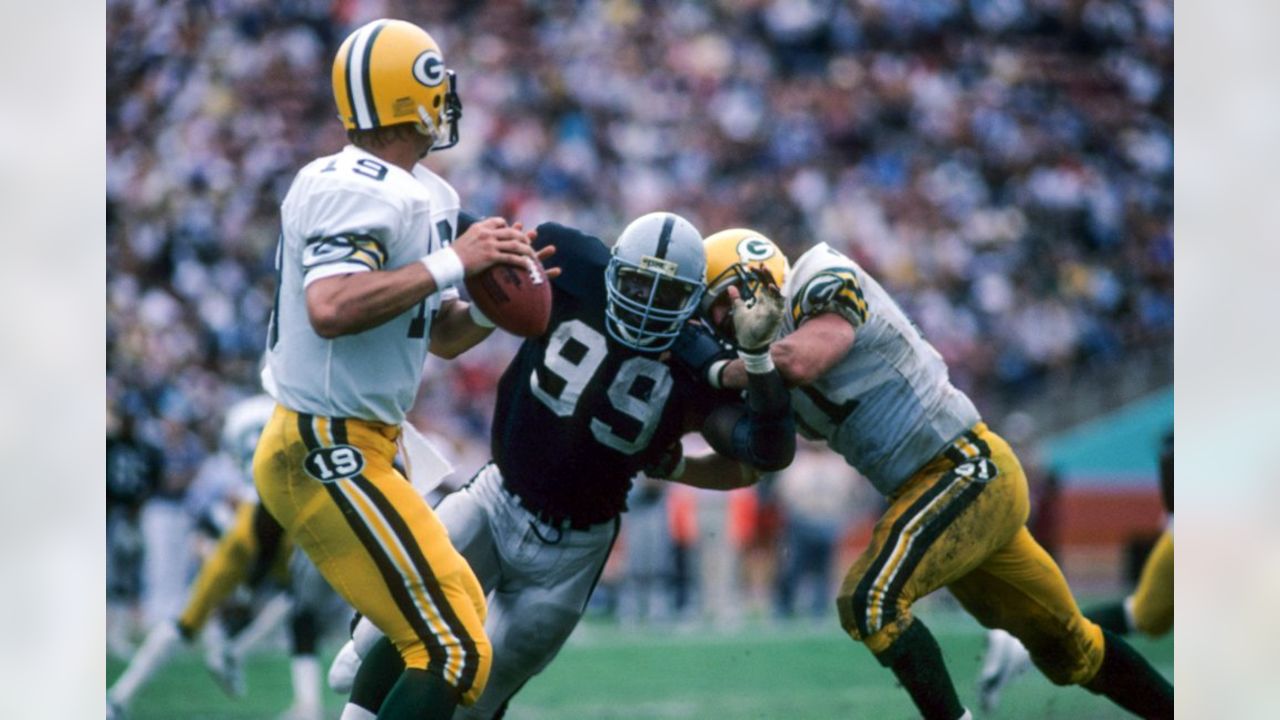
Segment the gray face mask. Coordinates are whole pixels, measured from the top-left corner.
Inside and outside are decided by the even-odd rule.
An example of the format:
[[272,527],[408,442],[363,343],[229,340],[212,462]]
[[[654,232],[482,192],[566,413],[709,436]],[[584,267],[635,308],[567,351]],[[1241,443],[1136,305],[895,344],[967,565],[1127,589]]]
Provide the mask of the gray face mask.
[[705,257],[700,234],[688,221],[671,213],[660,212],[645,215],[629,224],[615,244],[606,273],[607,302],[606,313],[606,329],[614,340],[633,349],[658,352],[671,347],[686,321],[696,312],[704,287]]

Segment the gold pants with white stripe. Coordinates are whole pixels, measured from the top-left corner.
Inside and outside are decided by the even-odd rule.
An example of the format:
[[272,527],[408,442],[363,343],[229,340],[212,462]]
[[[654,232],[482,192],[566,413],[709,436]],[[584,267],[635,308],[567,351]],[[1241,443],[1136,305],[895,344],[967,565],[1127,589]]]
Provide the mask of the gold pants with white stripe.
[[[266,539],[258,537],[264,524],[255,514],[262,512],[257,502],[243,501],[238,506],[234,522],[224,533],[211,553],[204,561],[188,593],[188,598],[178,622],[184,633],[192,637],[203,627],[211,614],[242,583],[248,580]],[[261,562],[269,562],[269,574],[280,582],[288,578],[288,563],[292,550],[292,544],[287,537],[275,539],[272,558],[263,558]],[[275,522],[267,518],[265,524]]]
[[870,545],[845,576],[837,602],[843,628],[877,655],[885,653],[912,621],[911,606],[918,599],[946,586],[969,613],[985,626],[1005,629],[1024,642],[1037,666],[1056,684],[1082,684],[1094,677],[1102,661],[1104,645],[1101,629],[1082,615],[1058,566],[1030,535],[1024,524],[1030,511],[1025,473],[1007,443],[980,422],[911,478],[889,499],[890,506],[875,526]]
[[1173,533],[1171,529],[1166,529],[1145,561],[1137,588],[1127,601],[1134,628],[1140,632],[1155,637],[1162,636],[1171,630],[1174,622],[1174,562]]
[[391,639],[409,668],[426,669],[456,688],[464,705],[472,704],[484,689],[491,662],[491,647],[483,628],[486,612],[483,591],[469,565],[450,543],[448,534],[432,510],[393,465],[400,428],[361,420],[304,415],[278,406],[261,436],[254,460],[254,476],[262,502],[310,558],[331,586]]

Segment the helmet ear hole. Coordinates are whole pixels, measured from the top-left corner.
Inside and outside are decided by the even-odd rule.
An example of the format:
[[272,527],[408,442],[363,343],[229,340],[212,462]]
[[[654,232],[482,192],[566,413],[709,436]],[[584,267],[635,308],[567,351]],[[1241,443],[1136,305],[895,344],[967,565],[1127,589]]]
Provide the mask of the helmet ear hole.
[[433,98],[432,104],[433,102],[433,108],[439,108],[442,103],[442,97],[438,95]]

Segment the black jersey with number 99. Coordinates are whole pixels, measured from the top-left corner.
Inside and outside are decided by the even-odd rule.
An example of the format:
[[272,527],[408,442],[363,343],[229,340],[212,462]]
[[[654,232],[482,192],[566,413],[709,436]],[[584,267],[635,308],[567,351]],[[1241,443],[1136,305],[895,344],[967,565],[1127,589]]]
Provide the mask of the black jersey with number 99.
[[[606,521],[624,510],[631,478],[683,435],[684,419],[717,402],[716,393],[681,367],[665,363],[661,355],[627,348],[611,339],[605,328],[605,269],[610,252],[599,239],[556,223],[539,225],[535,246],[556,245],[556,253],[547,264],[563,271],[553,282],[552,314],[546,334],[526,340],[500,380],[492,432],[492,454],[508,486],[532,508],[551,517],[586,524]],[[696,326],[687,326],[685,332],[697,332]]]

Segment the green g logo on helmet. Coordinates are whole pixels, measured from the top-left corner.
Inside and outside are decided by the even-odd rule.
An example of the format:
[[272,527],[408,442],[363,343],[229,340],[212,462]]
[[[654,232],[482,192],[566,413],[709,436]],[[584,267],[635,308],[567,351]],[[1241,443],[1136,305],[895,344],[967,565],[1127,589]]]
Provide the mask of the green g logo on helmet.
[[744,238],[738,242],[736,249],[739,261],[745,264],[762,261],[774,256],[777,251],[775,246],[769,241],[759,235],[753,235]]

